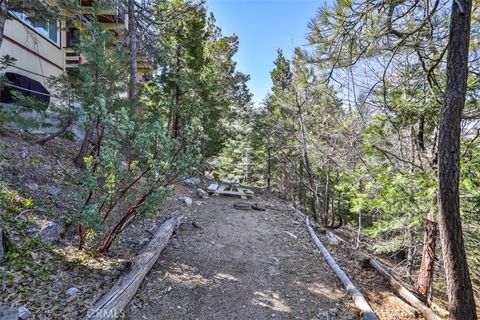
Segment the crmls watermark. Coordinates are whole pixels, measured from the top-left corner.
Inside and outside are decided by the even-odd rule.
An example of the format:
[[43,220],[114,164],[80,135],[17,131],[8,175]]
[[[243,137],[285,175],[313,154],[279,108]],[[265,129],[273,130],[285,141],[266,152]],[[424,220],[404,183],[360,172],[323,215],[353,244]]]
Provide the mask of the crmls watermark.
[[124,313],[123,311],[113,310],[91,309],[90,308],[87,312],[87,317],[98,317],[102,319],[111,319],[124,318]]

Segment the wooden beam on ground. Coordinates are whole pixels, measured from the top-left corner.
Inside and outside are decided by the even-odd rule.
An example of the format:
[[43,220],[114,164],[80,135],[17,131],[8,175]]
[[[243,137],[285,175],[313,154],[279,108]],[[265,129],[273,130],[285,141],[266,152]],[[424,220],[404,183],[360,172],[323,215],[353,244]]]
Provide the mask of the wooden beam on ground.
[[339,266],[323,244],[322,244],[317,236],[314,231],[309,221],[308,217],[306,217],[305,220],[308,230],[314,242],[324,257],[331,268],[335,273],[341,281],[351,296],[356,306],[361,312],[364,320],[376,320],[378,319],[376,315],[362,294],[355,286],[343,270]]
[[[371,266],[390,282],[389,283],[393,288],[398,296],[402,298],[407,302],[421,314],[425,319],[430,320],[441,320],[443,317],[438,316],[434,311],[425,304],[403,285],[400,280],[397,279],[387,271],[387,269],[380,262],[373,258],[360,251],[352,251],[351,253],[353,257],[358,260],[363,267]],[[448,311],[444,310],[440,310],[444,313],[448,314]]]
[[119,278],[114,286],[99,300],[95,303],[94,307],[88,310],[85,320],[115,319],[121,316],[124,309],[135,295],[143,280],[155,263],[175,230],[181,223],[183,215],[175,215],[165,220],[154,235],[150,241],[141,251],[138,255],[131,260],[131,265],[130,270]]
[[414,295],[406,288],[385,269],[383,265],[373,258],[369,258],[370,265],[386,278],[397,293],[401,297],[420,312],[426,319],[431,320],[441,320],[441,318],[437,315],[427,306],[419,299]]

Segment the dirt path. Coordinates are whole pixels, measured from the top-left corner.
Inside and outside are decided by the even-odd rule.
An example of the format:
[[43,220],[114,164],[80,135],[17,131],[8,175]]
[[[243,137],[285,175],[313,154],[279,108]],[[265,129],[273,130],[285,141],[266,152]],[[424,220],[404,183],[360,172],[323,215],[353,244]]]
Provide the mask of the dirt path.
[[[199,319],[203,320],[230,319],[358,319],[351,300],[326,264],[311,243],[302,221],[289,212],[269,209],[265,212],[251,210],[245,211],[233,209],[233,203],[239,199],[224,197],[214,197],[201,204],[193,204],[187,218],[143,283],[137,295],[126,310],[126,319]],[[280,202],[272,202],[278,208],[284,208]]]

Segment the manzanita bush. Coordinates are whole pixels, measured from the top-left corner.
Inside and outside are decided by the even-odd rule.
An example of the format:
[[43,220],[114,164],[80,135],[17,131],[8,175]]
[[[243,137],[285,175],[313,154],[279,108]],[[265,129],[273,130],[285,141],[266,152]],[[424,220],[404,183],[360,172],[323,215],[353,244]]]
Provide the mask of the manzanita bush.
[[81,204],[76,216],[79,235],[79,248],[83,249],[86,245],[93,246],[96,252],[105,253],[110,249],[115,239],[132,223],[140,218],[154,214],[168,193],[170,185],[188,171],[194,171],[198,166],[200,158],[198,138],[202,136],[201,126],[192,121],[189,126],[184,126],[180,137],[172,137],[168,130],[168,123],[163,114],[157,107],[159,103],[146,96],[134,100],[121,97],[125,88],[121,79],[127,79],[124,52],[110,44],[111,36],[102,30],[87,33],[78,49],[87,62],[79,66],[77,78],[76,95],[81,107],[79,117],[86,129],[86,136],[80,154],[82,177],[80,183],[87,192],[81,196]]

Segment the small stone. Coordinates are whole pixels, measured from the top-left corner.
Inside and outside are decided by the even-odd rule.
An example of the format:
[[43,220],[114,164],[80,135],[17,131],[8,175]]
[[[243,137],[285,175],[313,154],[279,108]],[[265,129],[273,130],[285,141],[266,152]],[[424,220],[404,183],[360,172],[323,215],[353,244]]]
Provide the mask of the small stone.
[[334,245],[338,244],[338,241],[334,234],[332,232],[328,231],[327,233],[327,237],[329,244]]
[[48,187],[47,189],[47,193],[50,195],[55,197],[59,195],[60,191],[60,189],[53,187]]
[[205,174],[205,178],[208,180],[215,180],[215,178],[212,174],[207,171]]
[[80,291],[78,288],[72,287],[68,289],[67,288],[66,293],[71,296],[72,296],[77,294],[81,292]]
[[29,190],[33,191],[37,191],[39,188],[39,186],[35,183],[30,183],[26,185]]
[[184,196],[183,197],[179,197],[178,199],[183,202],[187,205],[191,205],[193,201],[192,200],[190,197]]
[[199,198],[206,199],[208,198],[208,193],[204,190],[200,188],[198,188],[196,192],[196,194]]
[[31,311],[27,308],[23,306],[18,309],[18,315],[19,319],[23,319],[22,320],[30,318],[32,314]]

